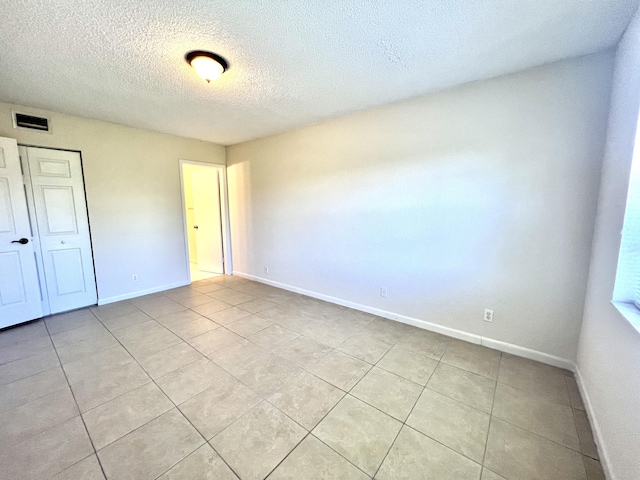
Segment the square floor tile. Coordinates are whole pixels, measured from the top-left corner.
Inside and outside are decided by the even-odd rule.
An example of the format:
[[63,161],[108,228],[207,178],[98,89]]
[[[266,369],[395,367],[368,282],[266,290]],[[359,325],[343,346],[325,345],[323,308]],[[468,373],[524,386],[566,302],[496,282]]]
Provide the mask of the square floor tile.
[[55,347],[58,348],[91,338],[103,335],[110,335],[109,331],[98,321],[96,319],[96,322],[88,325],[58,333],[51,336],[51,339]]
[[245,339],[243,339],[228,346],[209,355],[210,359],[229,372],[234,373],[262,357],[269,354],[269,351]]
[[169,347],[176,344],[181,343],[182,340],[166,328],[154,320],[120,329],[114,331],[114,335],[122,344],[134,357],[139,358],[146,356]]
[[425,389],[413,410],[406,423],[413,428],[454,450],[477,462],[482,462],[489,425],[490,416],[461,403],[427,389]]
[[164,392],[176,404],[180,404],[188,399],[209,388],[222,383],[228,378],[228,374],[218,366],[205,357],[203,359],[185,366],[167,375],[156,380],[156,382]]
[[81,412],[85,412],[152,381],[149,377],[137,363],[128,363],[122,366],[114,368],[100,374],[83,379],[78,382],[71,385],[75,397]]
[[583,456],[583,460],[586,472],[586,476],[587,480],[606,480],[600,461],[590,458],[586,456]]
[[274,324],[272,322],[253,315],[248,316],[227,324],[226,328],[244,337],[248,337],[253,334],[258,332]]
[[175,301],[180,304],[188,308],[196,307],[197,306],[202,305],[211,301],[211,297],[203,293],[198,295],[192,295],[186,298],[176,299]]
[[221,300],[227,304],[236,306],[238,305],[255,299],[255,297],[251,295],[230,289],[223,290],[219,290],[212,292],[208,293],[209,296],[215,299]]
[[181,311],[186,308],[182,305],[167,298],[167,302],[142,305],[138,306],[141,310],[152,318],[157,318]]
[[207,444],[201,447],[185,458],[158,479],[160,480],[237,480],[238,478],[215,451]]
[[0,337],[0,348],[4,349],[4,348],[9,346],[32,341],[39,339],[48,339],[49,334],[44,322],[41,320],[12,327],[1,332]]
[[304,335],[317,341],[335,348],[341,344],[351,336],[358,332],[359,329],[346,325],[342,325],[320,319],[316,323],[308,325],[301,331]]
[[236,307],[231,307],[216,312],[209,315],[208,314],[208,318],[221,325],[226,325],[251,315],[250,313],[244,310],[240,309]]
[[84,420],[95,447],[98,450],[169,410],[174,407],[171,402],[154,383],[149,383],[97,407],[83,414]]
[[274,350],[275,354],[290,361],[303,368],[307,367],[322,358],[333,349],[332,348],[304,336],[299,336],[290,342]]
[[579,441],[571,407],[547,401],[533,394],[529,394],[509,386],[499,383],[496,390],[495,401],[493,411],[494,416],[515,425],[554,441],[575,450],[579,450]]
[[329,479],[352,480],[367,480],[371,478],[365,474],[313,436],[309,434],[277,468],[269,477],[269,480],[325,480]]
[[254,408],[210,441],[214,448],[239,476],[243,480],[260,480],[266,477],[289,453],[303,439],[307,432],[270,404],[263,402]]
[[233,373],[240,381],[262,397],[266,398],[281,388],[290,381],[297,375],[303,371],[300,368],[288,361],[272,354],[270,354]]
[[565,376],[565,380],[567,384],[570,401],[572,408],[580,410],[585,411],[585,407],[576,381],[573,377]]
[[0,414],[0,451],[16,445],[57,425],[79,415],[77,406],[69,388],[65,387],[47,395]]
[[106,474],[109,479],[133,479],[140,480],[156,478],[195,450],[205,442],[201,436],[178,410],[174,408],[98,451],[98,456]]
[[238,308],[240,308],[254,314],[265,309],[275,306],[276,304],[267,300],[260,298],[255,298],[255,299],[242,303],[238,304]]
[[184,340],[192,338],[218,328],[220,327],[219,325],[205,317],[189,322],[174,326],[169,328],[173,333]]
[[249,336],[248,339],[269,350],[273,350],[288,343],[299,336],[298,333],[275,324],[274,324],[256,333]]
[[191,338],[187,340],[194,348],[204,355],[209,355],[243,339],[243,338],[223,327],[221,327],[216,329],[195,337]]
[[496,382],[486,377],[472,373],[444,363],[440,363],[433,374],[427,385],[428,388],[446,396],[489,414],[492,410]]
[[203,318],[203,316],[191,310],[184,310],[158,318],[156,321],[167,328],[169,328]]
[[104,480],[105,478],[103,474],[97,458],[95,454],[93,454],[68,468],[53,477],[52,480]]
[[308,367],[308,371],[343,390],[348,391],[370,370],[372,366],[365,362],[338,351],[333,350],[317,362]]
[[50,316],[44,319],[49,335],[53,335],[62,332],[99,323],[97,318],[88,308],[83,310],[76,311]]
[[4,412],[47,395],[56,391],[67,387],[66,379],[60,366],[52,369],[0,386],[0,412]]
[[482,346],[458,340],[451,340],[442,358],[441,362],[484,376],[493,380],[497,380],[501,356],[501,352]]
[[127,301],[123,301],[101,306],[91,307],[92,313],[101,320],[106,320],[135,313],[141,311],[134,305]]
[[377,408],[391,416],[403,422],[406,420],[411,410],[422,392],[423,387],[398,376],[376,367],[373,367],[351,391],[352,395]]
[[50,477],[70,467],[94,452],[81,419],[77,416],[63,423],[45,431],[15,446],[0,452],[0,465],[4,479],[38,480]]
[[73,384],[85,378],[95,376],[114,368],[120,367],[135,361],[131,355],[119,344],[115,346],[97,352],[93,355],[87,356],[73,362],[65,363],[63,367],[68,379],[69,383]]
[[139,358],[138,361],[143,368],[148,373],[151,378],[156,379],[164,376],[194,362],[204,358],[205,357],[185,342],[171,346],[165,349],[144,357]]
[[505,478],[497,474],[486,468],[483,468],[482,474],[481,476],[481,480],[506,480]]
[[125,328],[129,327],[152,320],[148,315],[141,311],[136,311],[138,312],[128,314],[123,316],[120,316],[103,320],[102,322],[106,328],[112,332],[116,330],[121,328]]
[[[12,342],[8,342],[0,346],[0,365],[22,359],[42,353],[54,351],[53,345],[49,337],[45,337],[35,338],[14,343]],[[2,338],[8,332],[3,332]]]
[[312,432],[318,438],[359,468],[371,476],[373,476],[382,462],[402,426],[400,422],[359,400],[347,395],[340,402],[320,423]]
[[308,327],[322,323],[322,322],[315,318],[289,307],[280,305],[261,311],[255,314],[264,319],[269,320],[291,330],[301,333]]
[[490,428],[484,465],[498,474],[508,479],[515,478],[519,480],[559,479],[586,480],[586,473],[582,458],[579,453],[532,433],[493,417]]
[[420,329],[414,329],[401,338],[397,343],[399,347],[428,357],[439,361],[446,349],[451,339],[443,335]]
[[261,398],[248,388],[232,377],[227,377],[212,387],[200,393],[181,404],[179,407],[182,412],[201,433],[206,439],[210,439],[228,426],[260,402]]
[[372,364],[376,363],[391,349],[392,344],[383,341],[371,336],[366,333],[358,333],[344,341],[343,343],[336,347],[336,349]]
[[599,460],[599,456],[587,415],[584,411],[576,410],[573,411],[578,437],[579,437],[580,451],[584,454],[594,459]]
[[438,362],[430,358],[402,348],[394,345],[377,364],[378,367],[424,386],[427,382],[438,364]]
[[375,478],[382,480],[426,479],[449,480],[479,480],[481,466],[426,436],[404,425],[398,437],[379,470]]
[[94,337],[62,347],[57,349],[57,353],[61,362],[63,365],[95,354],[96,352],[120,345],[116,338],[111,334]]
[[308,430],[313,429],[318,423],[340,400],[344,396],[344,392],[324,381],[308,373],[303,372],[267,399],[275,406],[299,424]]
[[60,366],[60,363],[54,349],[40,354],[35,355],[8,363],[0,365],[0,385],[4,385]]
[[192,308],[192,310],[204,316],[208,317],[215,313],[226,309],[230,307],[231,305],[222,301],[218,300],[212,297],[210,302],[200,305]]
[[498,381],[556,403],[560,403],[569,406],[571,405],[565,376],[562,370],[530,360],[503,353],[502,357]]

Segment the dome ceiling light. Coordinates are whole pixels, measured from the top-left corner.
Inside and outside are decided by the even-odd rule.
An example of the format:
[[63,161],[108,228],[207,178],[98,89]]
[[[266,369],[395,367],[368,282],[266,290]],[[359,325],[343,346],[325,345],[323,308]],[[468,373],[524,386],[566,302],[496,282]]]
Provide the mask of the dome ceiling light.
[[196,71],[200,76],[208,82],[218,79],[228,68],[228,62],[222,57],[214,53],[206,51],[192,51],[185,54],[185,59]]

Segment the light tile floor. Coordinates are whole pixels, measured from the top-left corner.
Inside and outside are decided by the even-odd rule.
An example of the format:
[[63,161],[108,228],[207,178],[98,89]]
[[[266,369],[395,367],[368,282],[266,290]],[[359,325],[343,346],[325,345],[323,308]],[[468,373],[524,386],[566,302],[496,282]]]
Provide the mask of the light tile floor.
[[3,478],[18,479],[253,479],[376,479],[534,480],[604,479],[597,452],[575,380],[569,372],[236,277],[220,276],[162,293],[55,316],[0,332],[0,466]]

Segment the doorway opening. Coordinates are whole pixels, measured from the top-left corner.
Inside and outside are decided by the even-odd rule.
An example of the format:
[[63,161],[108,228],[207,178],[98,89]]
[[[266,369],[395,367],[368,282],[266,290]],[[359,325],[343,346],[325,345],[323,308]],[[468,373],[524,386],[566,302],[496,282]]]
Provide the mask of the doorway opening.
[[188,278],[192,282],[209,278],[228,273],[227,262],[228,239],[226,193],[226,175],[225,166],[181,160],[180,165],[186,252],[186,258]]

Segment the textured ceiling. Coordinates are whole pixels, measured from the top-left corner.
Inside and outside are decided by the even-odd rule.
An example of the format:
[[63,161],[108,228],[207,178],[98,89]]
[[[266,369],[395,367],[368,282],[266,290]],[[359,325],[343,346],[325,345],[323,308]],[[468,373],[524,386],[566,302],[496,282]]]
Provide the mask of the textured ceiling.
[[[0,36],[0,100],[111,122],[216,142],[227,145],[287,130],[335,116],[465,83],[607,48],[617,43],[637,6],[639,0],[157,0],[143,3],[139,0],[13,0],[2,5]],[[205,84],[183,60],[185,52],[195,49],[213,50],[230,61],[230,69],[217,83]]]

